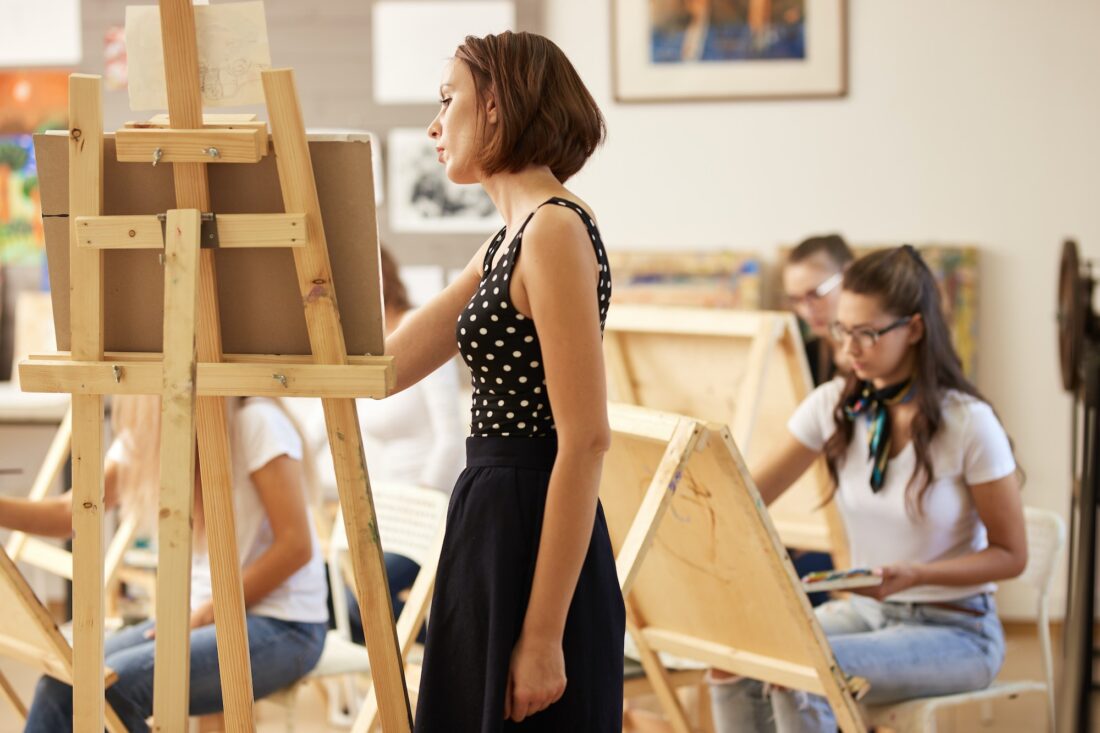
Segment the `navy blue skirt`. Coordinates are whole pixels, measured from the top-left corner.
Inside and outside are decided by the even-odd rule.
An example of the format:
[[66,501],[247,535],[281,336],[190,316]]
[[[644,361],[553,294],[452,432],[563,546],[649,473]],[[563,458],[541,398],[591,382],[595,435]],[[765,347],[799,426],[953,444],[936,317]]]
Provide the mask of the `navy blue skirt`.
[[567,683],[562,699],[519,724],[504,720],[504,700],[511,656],[521,631],[529,598],[541,533],[547,490],[557,448],[556,438],[468,437],[467,466],[458,479],[451,500],[431,611],[415,724],[417,733],[488,733],[500,731],[572,731],[619,733],[622,728],[624,609],[615,563],[602,507],[597,508],[593,533],[567,617],[563,641]]

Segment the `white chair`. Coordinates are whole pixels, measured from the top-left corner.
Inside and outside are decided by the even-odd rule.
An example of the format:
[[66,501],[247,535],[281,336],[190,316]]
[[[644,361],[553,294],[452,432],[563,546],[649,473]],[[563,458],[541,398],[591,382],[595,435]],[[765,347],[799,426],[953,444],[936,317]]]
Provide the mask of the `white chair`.
[[887,728],[896,733],[934,733],[936,729],[936,714],[939,709],[974,703],[989,704],[996,699],[1014,699],[1023,694],[1040,692],[1046,696],[1048,724],[1051,733],[1055,731],[1055,717],[1052,656],[1050,634],[1048,600],[1057,560],[1065,545],[1066,533],[1064,520],[1055,512],[1029,507],[1025,507],[1029,559],[1024,572],[1017,578],[1008,582],[1027,584],[1037,595],[1037,629],[1042,655],[1044,681],[1017,681],[995,682],[985,689],[965,693],[912,700],[889,706],[867,707],[868,722]]
[[[402,653],[407,661],[412,644],[423,622],[431,595],[449,500],[447,495],[437,490],[413,486],[372,484],[372,492],[382,545],[385,551],[401,554],[416,562],[421,569],[397,624]],[[328,632],[322,655],[314,669],[299,683],[316,682],[321,684],[339,676],[341,685],[321,688],[327,701],[329,723],[336,726],[351,727],[364,701],[358,692],[355,677],[371,673],[366,647],[352,642],[347,601],[343,586],[348,581],[349,549],[341,513],[338,513],[331,533],[328,560],[336,629]],[[292,730],[297,684],[271,697],[287,708],[287,731]]]

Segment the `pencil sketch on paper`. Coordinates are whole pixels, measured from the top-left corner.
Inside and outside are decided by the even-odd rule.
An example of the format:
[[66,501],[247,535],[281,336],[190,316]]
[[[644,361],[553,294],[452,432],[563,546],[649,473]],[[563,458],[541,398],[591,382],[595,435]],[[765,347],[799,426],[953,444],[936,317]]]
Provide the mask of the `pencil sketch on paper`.
[[[194,6],[196,37],[199,59],[200,85],[204,106],[219,107],[259,104],[264,101],[260,71],[271,68],[270,51],[266,28],[263,1]],[[132,110],[154,110],[167,108],[166,85],[158,6],[129,6],[126,10],[126,37],[130,106]]]

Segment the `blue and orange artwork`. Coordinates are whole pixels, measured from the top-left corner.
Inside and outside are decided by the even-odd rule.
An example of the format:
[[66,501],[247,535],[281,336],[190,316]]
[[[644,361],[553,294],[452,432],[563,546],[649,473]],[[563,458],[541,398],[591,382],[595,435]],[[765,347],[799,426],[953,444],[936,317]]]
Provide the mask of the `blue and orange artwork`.
[[42,261],[44,245],[40,200],[32,134],[50,129],[63,129],[67,127],[68,71],[0,71],[0,264],[36,264]]
[[806,56],[805,22],[806,0],[679,0],[652,0],[650,7],[651,62],[655,64],[776,60],[804,60]]

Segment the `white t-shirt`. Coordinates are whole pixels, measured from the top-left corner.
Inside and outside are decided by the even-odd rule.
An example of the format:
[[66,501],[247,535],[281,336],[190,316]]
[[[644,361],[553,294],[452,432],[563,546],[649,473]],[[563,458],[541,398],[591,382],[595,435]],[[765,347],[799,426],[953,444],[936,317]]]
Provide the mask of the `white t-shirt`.
[[[250,398],[235,406],[230,402],[228,413],[237,545],[242,567],[250,565],[270,547],[274,538],[266,512],[251,478],[251,474],[283,454],[298,461],[303,457],[300,436],[280,408],[269,399]],[[312,551],[310,561],[270,593],[248,609],[248,613],[296,622],[326,622],[328,618],[326,601],[327,589],[323,560],[312,517],[309,517]],[[206,543],[194,542],[191,581],[191,608],[195,609],[212,598],[212,584]],[[121,462],[128,459],[123,441],[116,440],[107,455]]]
[[[855,422],[847,454],[838,468],[838,506],[846,528],[853,567],[874,567],[910,563],[927,563],[971,554],[988,547],[986,528],[978,516],[969,487],[1006,477],[1017,469],[1008,437],[989,404],[951,389],[945,394],[942,404],[943,421],[929,447],[935,478],[923,498],[923,514],[910,515],[905,495],[917,461],[912,440],[889,462],[883,486],[877,494],[869,487],[872,464],[867,453],[869,418],[861,416]],[[819,453],[836,429],[833,415],[845,383],[838,378],[815,389],[798,408],[788,423],[789,432],[805,446]],[[918,586],[892,596],[888,600],[906,602],[949,601],[996,589],[993,583],[971,586]]]
[[[357,399],[357,408],[369,474],[372,481],[432,488],[450,493],[464,465],[465,456],[464,439],[467,431],[462,419],[458,398],[459,389],[457,372],[453,363],[448,362],[415,385],[382,400]],[[336,487],[336,482],[322,413],[318,409],[309,421],[309,435],[318,436],[317,454],[321,486]]]

